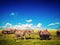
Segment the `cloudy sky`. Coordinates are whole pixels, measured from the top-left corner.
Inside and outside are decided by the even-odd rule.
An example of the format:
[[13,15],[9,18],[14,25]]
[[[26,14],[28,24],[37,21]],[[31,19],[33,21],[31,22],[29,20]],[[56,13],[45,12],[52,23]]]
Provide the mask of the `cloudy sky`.
[[19,25],[23,27],[27,25],[31,27],[34,26],[32,27],[36,27],[49,28],[55,28],[59,26],[60,24],[60,1],[58,0],[48,0],[50,1],[46,0],[0,0],[0,28],[3,26],[10,25],[17,26],[15,25],[19,26]]

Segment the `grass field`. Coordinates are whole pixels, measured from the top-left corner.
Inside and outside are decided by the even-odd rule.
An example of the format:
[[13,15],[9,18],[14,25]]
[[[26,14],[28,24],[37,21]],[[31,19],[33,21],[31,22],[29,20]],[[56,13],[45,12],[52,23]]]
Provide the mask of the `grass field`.
[[[52,39],[50,40],[40,40],[39,36],[35,34],[32,34],[30,35],[31,39],[25,39],[27,40],[19,39],[18,40],[13,37],[16,35],[12,34],[8,34],[4,35],[1,33],[1,29],[0,31],[0,45],[60,45],[60,37],[57,37],[56,32],[56,30],[48,30],[51,34],[50,38]],[[29,38],[29,35],[26,35],[27,38]]]

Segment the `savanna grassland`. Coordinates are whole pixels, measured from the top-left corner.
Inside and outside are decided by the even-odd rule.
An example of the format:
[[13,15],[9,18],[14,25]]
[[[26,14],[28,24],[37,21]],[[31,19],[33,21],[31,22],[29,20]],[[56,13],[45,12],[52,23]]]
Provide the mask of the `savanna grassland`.
[[[15,39],[15,35],[13,34],[2,34],[1,31],[3,30],[0,30],[0,45],[60,45],[60,37],[57,37],[56,32],[56,30],[48,30],[51,34],[50,38],[52,39],[50,40],[40,40],[39,35],[35,34],[31,34],[30,37],[27,33],[26,36],[27,39],[26,40],[22,39]],[[28,38],[31,37],[30,39]],[[36,32],[36,31],[35,30],[35,32]]]

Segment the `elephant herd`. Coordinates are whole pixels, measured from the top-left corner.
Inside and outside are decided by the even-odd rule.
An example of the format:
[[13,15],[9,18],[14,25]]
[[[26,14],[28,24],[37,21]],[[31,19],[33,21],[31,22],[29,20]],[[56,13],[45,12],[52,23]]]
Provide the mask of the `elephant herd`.
[[[2,30],[2,34],[15,34],[15,36],[18,40],[19,37],[26,39],[25,35],[26,36],[27,33],[30,37],[30,34],[38,34],[41,40],[49,40],[51,35],[47,29],[43,30],[37,30],[39,31],[35,33],[34,30],[31,29],[27,30],[22,30],[10,28],[8,30],[7,28]],[[56,32],[57,36],[60,36],[60,30],[57,30]]]

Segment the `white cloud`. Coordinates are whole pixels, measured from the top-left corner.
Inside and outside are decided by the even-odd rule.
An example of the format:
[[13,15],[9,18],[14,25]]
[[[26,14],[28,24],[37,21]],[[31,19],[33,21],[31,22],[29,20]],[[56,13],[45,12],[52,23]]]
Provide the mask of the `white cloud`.
[[8,26],[12,26],[12,24],[11,23],[7,23],[4,25]]
[[42,25],[43,24],[39,23],[35,26],[34,25],[34,29],[41,30],[42,29]]
[[7,27],[6,26],[2,26],[3,29]]
[[1,27],[4,28],[11,28],[23,30],[30,29],[40,29],[42,25],[41,23],[36,24],[38,25],[33,25],[32,23],[20,24],[22,23],[15,25],[10,24],[12,23],[7,23],[3,26]]
[[20,25],[15,25],[14,27],[17,29],[23,30],[30,29],[31,29],[31,28],[33,24],[22,24]]
[[43,24],[39,23],[38,22],[37,27],[41,27],[42,25]]
[[13,27],[15,29],[25,30],[28,29],[32,29],[32,25],[34,24],[29,23],[31,24],[25,23],[27,24],[22,24],[12,25],[11,23],[7,23],[3,26],[1,27],[4,28],[12,28]]
[[15,13],[13,12],[9,15],[15,15]]
[[18,25],[21,25],[21,23],[18,23]]
[[1,28],[1,27],[0,26],[0,28]]
[[6,23],[5,26],[9,28],[13,27],[12,26],[12,24],[10,23]]
[[56,24],[54,23],[50,23],[52,24],[48,24],[48,26],[51,26]]
[[59,22],[54,23],[56,24],[60,24]]
[[48,24],[48,26],[52,26],[58,24],[60,24],[59,22],[55,22],[55,23]]
[[13,25],[11,23],[7,23],[3,26],[1,27],[3,28],[11,28]]
[[33,21],[30,19],[25,21],[28,22],[28,23]]

